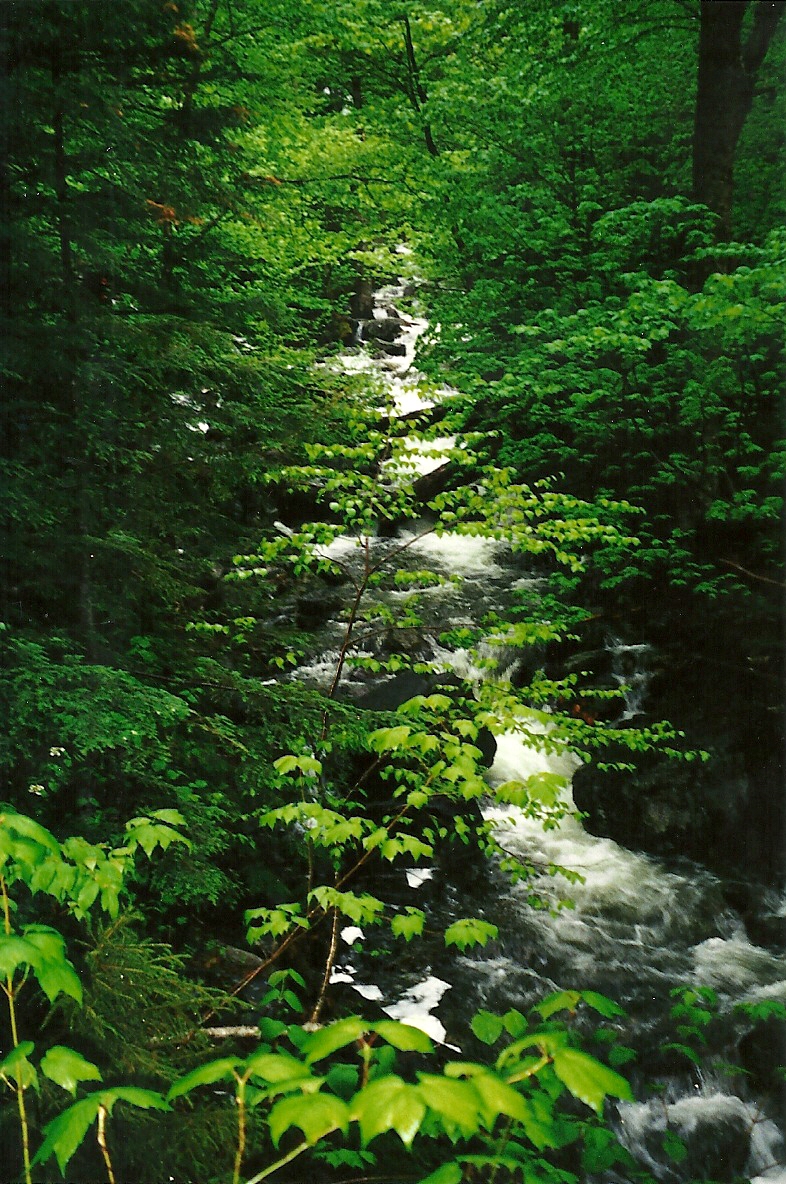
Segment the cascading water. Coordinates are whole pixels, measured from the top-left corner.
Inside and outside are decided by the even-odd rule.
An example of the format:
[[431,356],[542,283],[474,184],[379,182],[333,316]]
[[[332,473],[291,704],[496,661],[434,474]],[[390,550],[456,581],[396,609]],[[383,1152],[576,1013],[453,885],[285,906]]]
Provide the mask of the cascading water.
[[[688,983],[705,985],[717,992],[718,1008],[714,1053],[730,1060],[750,1024],[735,1014],[735,1004],[771,999],[786,1002],[786,966],[780,953],[751,944],[740,916],[725,906],[721,883],[709,871],[685,861],[674,866],[587,833],[572,815],[550,831],[513,808],[492,807],[486,814],[495,822],[502,846],[537,871],[533,880],[516,886],[492,869],[482,882],[459,884],[439,868],[391,869],[383,874],[396,879],[401,897],[430,910],[437,920],[473,913],[499,925],[500,936],[493,949],[460,958],[425,940],[419,947],[427,964],[384,966],[365,955],[363,931],[348,927],[332,980],[453,1046],[471,1041],[466,1022],[477,1008],[526,1010],[551,990],[577,987],[609,994],[627,1010],[622,1036],[639,1056],[634,1076],[642,1091],[642,1101],[618,1106],[615,1121],[620,1138],[643,1168],[665,1184],[698,1179],[730,1180],[742,1177],[769,1184],[786,1183],[786,1146],[772,1098],[756,1098],[757,1082],[709,1072],[663,1047],[675,1037],[669,1016],[670,992]],[[375,558],[408,542],[400,561],[433,570],[445,580],[427,591],[418,643],[424,656],[477,682],[490,675],[463,650],[449,650],[436,639],[443,629],[504,608],[518,589],[536,587],[538,580],[501,541],[448,534],[418,536],[417,524],[409,524],[392,539],[373,540]],[[429,409],[434,399],[424,397],[412,362],[426,320],[398,312],[404,285],[385,288],[377,295],[378,323],[398,325],[396,353],[375,357],[360,347],[338,360],[343,369],[368,373],[387,390],[386,414],[400,417]],[[490,786],[545,770],[565,777],[567,805],[576,758],[548,751],[520,735],[502,734],[488,778]],[[650,676],[648,647],[609,640],[613,678],[624,690],[621,725],[642,713]],[[298,671],[298,677],[325,689],[333,677],[344,627],[339,621],[326,625],[323,653]],[[422,447],[412,441],[412,466],[421,475],[434,470],[455,441],[446,437]],[[342,537],[330,545],[330,554],[350,566],[362,560],[357,541]],[[369,675],[349,670],[342,678],[343,694],[359,695],[368,688]],[[549,871],[556,865],[576,870],[582,879],[574,884]],[[676,1137],[683,1151],[669,1156],[667,1135]],[[647,1099],[644,1081],[656,1080],[660,1093]],[[361,325],[359,340],[374,341],[373,326]],[[533,893],[552,907],[532,908]],[[606,1180],[620,1184],[623,1178],[609,1173]]]
[[652,676],[652,672],[649,666],[651,647],[646,644],[626,644],[614,636],[607,641],[606,647],[612,659],[612,676],[622,691],[625,707],[620,722],[632,720],[642,713]]

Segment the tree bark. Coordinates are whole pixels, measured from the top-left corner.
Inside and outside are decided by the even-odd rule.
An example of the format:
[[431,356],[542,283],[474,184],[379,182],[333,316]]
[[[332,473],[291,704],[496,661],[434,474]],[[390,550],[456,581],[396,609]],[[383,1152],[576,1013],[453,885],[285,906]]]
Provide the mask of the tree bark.
[[747,37],[743,41],[743,24],[751,0],[701,0],[697,96],[695,114],[693,153],[693,195],[696,201],[706,205],[718,215],[718,240],[727,240],[731,237],[735,155],[741,132],[752,105],[758,73],[785,6],[778,0],[757,0],[754,5],[753,22]]
[[[415,54],[409,17],[405,14],[399,18],[403,21],[406,56],[408,73],[407,82],[407,93],[414,110],[422,117],[422,107],[427,103],[427,94],[422,84]],[[426,147],[430,155],[434,157],[439,156],[439,151],[434,140],[430,124],[424,120],[422,126]]]
[[9,164],[11,155],[12,137],[11,133],[15,98],[12,82],[13,60],[9,27],[9,11],[7,6],[0,6],[0,316],[10,317],[13,312],[11,289],[12,266],[13,262],[11,221],[12,217],[11,184]]

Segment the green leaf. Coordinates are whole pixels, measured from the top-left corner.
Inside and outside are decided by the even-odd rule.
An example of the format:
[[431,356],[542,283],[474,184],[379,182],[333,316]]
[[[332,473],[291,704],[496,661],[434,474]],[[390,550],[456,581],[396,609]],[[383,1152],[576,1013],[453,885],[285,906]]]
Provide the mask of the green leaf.
[[232,1078],[236,1069],[244,1063],[237,1057],[228,1057],[211,1061],[193,1070],[174,1082],[166,1095],[168,1102],[201,1086]]
[[390,1075],[378,1079],[363,1088],[350,1102],[350,1114],[353,1120],[359,1121],[362,1142],[364,1146],[377,1136],[394,1129],[405,1145],[410,1147],[428,1110],[422,1098],[419,1087],[405,1082],[398,1076]]
[[521,1037],[527,1028],[527,1019],[516,1009],[512,1007],[502,1018],[505,1029],[514,1040]]
[[574,990],[567,990],[554,993],[546,997],[540,1004],[536,1005],[535,1010],[539,1012],[543,1019],[547,1019],[558,1012],[564,1010],[575,1012],[577,1006],[582,997],[582,993]]
[[51,1080],[74,1096],[79,1082],[91,1080],[100,1081],[102,1076],[98,1068],[74,1050],[64,1046],[57,1045],[48,1050],[41,1061],[40,1070]]
[[159,1092],[135,1086],[120,1086],[105,1090],[99,1092],[102,1103],[110,1111],[116,1101],[123,1101],[140,1109],[154,1109],[168,1112],[171,1108],[167,1099]]
[[310,1068],[297,1059],[286,1054],[278,1054],[263,1052],[254,1053],[244,1064],[244,1073],[257,1079],[272,1083],[277,1083],[297,1079],[313,1079]]
[[457,920],[445,930],[444,940],[446,945],[456,945],[463,951],[470,946],[475,945],[485,946],[490,939],[496,939],[498,932],[497,926],[477,918],[466,918]]
[[691,1062],[697,1066],[701,1064],[701,1057],[694,1049],[689,1046],[679,1042],[668,1042],[662,1046],[663,1051],[673,1051],[678,1052],[688,1058]]
[[400,1051],[413,1051],[423,1053],[433,1053],[433,1045],[429,1037],[421,1030],[410,1025],[394,1020],[381,1020],[374,1024],[372,1030],[382,1037],[389,1044]]
[[24,1090],[32,1086],[37,1088],[37,1074],[35,1068],[28,1058],[35,1046],[32,1041],[23,1041],[13,1049],[7,1055],[0,1063],[0,1076],[6,1079],[11,1078]]
[[613,1018],[623,1016],[626,1014],[623,1008],[613,1000],[597,992],[585,990],[581,992],[581,1000],[598,1013],[606,1018]]
[[295,773],[305,776],[318,776],[322,771],[322,763],[316,758],[306,755],[296,755],[288,754],[273,762],[274,767],[280,775],[287,775]]
[[64,1175],[68,1163],[84,1139],[85,1135],[96,1118],[101,1104],[100,1094],[93,1094],[73,1104],[45,1126],[43,1131],[44,1139],[34,1159],[33,1164],[43,1163],[55,1154],[60,1170]]
[[4,978],[12,977],[20,966],[30,966],[36,972],[43,960],[40,950],[33,944],[24,938],[14,934],[1,934],[0,939],[0,976]]
[[110,1112],[117,1101],[122,1101],[139,1108],[147,1109],[170,1110],[168,1102],[157,1092],[137,1087],[129,1086],[98,1091],[72,1105],[44,1128],[44,1140],[33,1162],[43,1162],[55,1154],[61,1172],[65,1173],[65,1168],[84,1138],[101,1107]]
[[0,817],[0,827],[12,829],[16,834],[32,840],[55,853],[60,853],[60,845],[51,833],[30,817],[7,810]]
[[399,833],[389,837],[380,845],[379,849],[382,856],[389,861],[392,862],[402,854],[410,854],[416,861],[422,857],[430,858],[433,854],[433,847],[416,836],[403,833]]
[[342,892],[325,884],[313,889],[309,894],[309,900],[314,900],[326,911],[334,907],[342,914],[359,925],[375,923],[376,918],[384,911],[384,903],[380,900],[367,893],[357,894],[353,892]]
[[422,935],[425,924],[425,915],[423,911],[409,906],[406,913],[395,915],[391,921],[391,929],[394,936],[402,936],[409,942],[413,937]]
[[472,1076],[472,1082],[482,1101],[485,1124],[490,1131],[500,1114],[504,1114],[524,1124],[530,1119],[530,1112],[523,1096],[491,1071],[486,1070]]
[[499,1016],[484,1010],[480,1010],[473,1017],[471,1021],[471,1028],[476,1037],[488,1046],[494,1044],[505,1028],[504,1020]]
[[158,809],[151,812],[151,817],[156,819],[170,826],[186,826],[186,821],[182,814],[176,809]]
[[258,1026],[260,1031],[260,1037],[262,1041],[272,1043],[287,1031],[287,1026],[284,1022],[268,1017],[261,1017],[258,1022]]
[[683,1140],[671,1130],[665,1130],[663,1138],[663,1150],[672,1161],[677,1164],[683,1163],[687,1157],[688,1150]]
[[406,743],[411,733],[411,728],[406,724],[390,728],[377,730],[369,735],[368,742],[372,750],[380,753],[406,747]]
[[65,940],[59,932],[47,926],[31,925],[25,927],[25,939],[40,951],[41,957],[39,965],[33,968],[39,984],[51,1003],[62,993],[69,996],[81,1005],[83,996],[82,985],[73,966],[65,954]]
[[582,1154],[582,1165],[586,1172],[593,1174],[605,1172],[619,1162],[626,1162],[627,1153],[620,1145],[615,1134],[606,1128],[586,1127],[584,1131]]
[[608,1057],[609,1061],[613,1067],[619,1067],[633,1060],[637,1059],[637,1054],[634,1049],[624,1045],[613,1045],[608,1052]]
[[127,844],[132,847],[135,843],[141,846],[147,856],[151,857],[154,850],[159,846],[164,850],[175,842],[184,843],[189,849],[192,844],[187,838],[171,827],[161,822],[152,822],[148,817],[141,817],[130,820],[125,826],[128,835]]
[[306,1063],[310,1065],[320,1060],[341,1048],[354,1043],[369,1031],[369,1024],[359,1017],[348,1017],[323,1028],[314,1033],[310,1034],[302,1049],[305,1055]]
[[347,1100],[357,1091],[360,1073],[359,1065],[343,1063],[339,1062],[331,1066],[327,1074],[326,1081],[331,1091],[341,1097]]
[[347,1105],[340,1099],[330,1095],[319,1093],[310,1095],[283,1098],[273,1106],[268,1119],[268,1124],[273,1142],[277,1147],[283,1134],[293,1126],[301,1129],[308,1145],[313,1145],[327,1134],[335,1130],[347,1133],[349,1117]]
[[557,1076],[574,1096],[578,1098],[598,1113],[602,1110],[604,1099],[608,1094],[632,1102],[633,1097],[630,1085],[620,1074],[579,1050],[568,1047],[555,1047],[552,1053],[553,1068]]
[[459,1164],[454,1162],[444,1164],[419,1182],[419,1184],[460,1184],[463,1178],[463,1171]]
[[765,1021],[771,1017],[786,1020],[786,1004],[778,1000],[767,999],[754,1003],[741,1003],[735,1004],[735,1011],[745,1015],[752,1020]]
[[438,1116],[448,1137],[454,1140],[458,1137],[468,1138],[477,1133],[480,1128],[485,1109],[482,1100],[471,1081],[459,1081],[432,1074],[418,1073],[423,1099],[430,1110]]

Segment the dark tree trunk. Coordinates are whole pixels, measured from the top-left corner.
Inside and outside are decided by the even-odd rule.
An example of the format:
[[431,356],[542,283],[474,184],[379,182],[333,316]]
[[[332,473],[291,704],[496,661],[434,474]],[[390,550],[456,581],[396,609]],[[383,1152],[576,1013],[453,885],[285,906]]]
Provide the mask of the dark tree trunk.
[[[427,102],[427,94],[422,84],[415,54],[410,22],[408,15],[404,15],[400,18],[403,22],[407,67],[408,72],[407,81],[407,94],[414,109],[420,116],[424,106]],[[434,140],[430,124],[426,120],[422,124],[425,143],[429,154],[435,157],[439,156],[439,151]]]
[[15,116],[15,98],[12,85],[13,59],[9,29],[9,12],[7,6],[0,6],[0,316],[11,317],[13,309],[11,290],[12,264],[12,235],[11,226],[12,212],[10,166],[12,121]]
[[718,215],[718,238],[722,240],[731,238],[734,164],[739,137],[752,104],[757,75],[785,6],[778,0],[757,0],[754,5],[753,22],[747,37],[743,41],[743,25],[750,0],[701,0],[697,95],[695,117],[693,155],[693,194],[696,200],[706,205]]

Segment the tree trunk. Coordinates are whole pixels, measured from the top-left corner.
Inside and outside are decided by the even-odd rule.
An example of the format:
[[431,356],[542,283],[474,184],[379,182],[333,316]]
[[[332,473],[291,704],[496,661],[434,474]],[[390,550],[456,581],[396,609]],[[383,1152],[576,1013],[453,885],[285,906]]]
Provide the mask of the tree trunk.
[[12,216],[11,183],[9,165],[12,141],[11,130],[15,112],[14,106],[16,99],[12,85],[13,59],[8,28],[9,14],[6,6],[0,6],[0,36],[2,47],[0,54],[0,316],[11,317],[13,310],[11,291],[12,263],[12,239],[11,222]]
[[[407,14],[400,17],[403,23],[408,76],[407,77],[407,93],[414,110],[422,117],[422,108],[427,102],[427,94],[422,84],[415,54],[410,22]],[[422,126],[426,147],[430,155],[435,157],[439,156],[439,151],[434,140],[430,125],[427,121],[423,121]]]
[[695,115],[693,155],[693,195],[696,200],[706,205],[718,215],[718,239],[729,240],[732,232],[733,173],[738,140],[753,101],[756,80],[773,34],[785,7],[777,0],[760,0],[756,3],[751,30],[743,43],[742,30],[750,0],[701,0],[697,95]]

